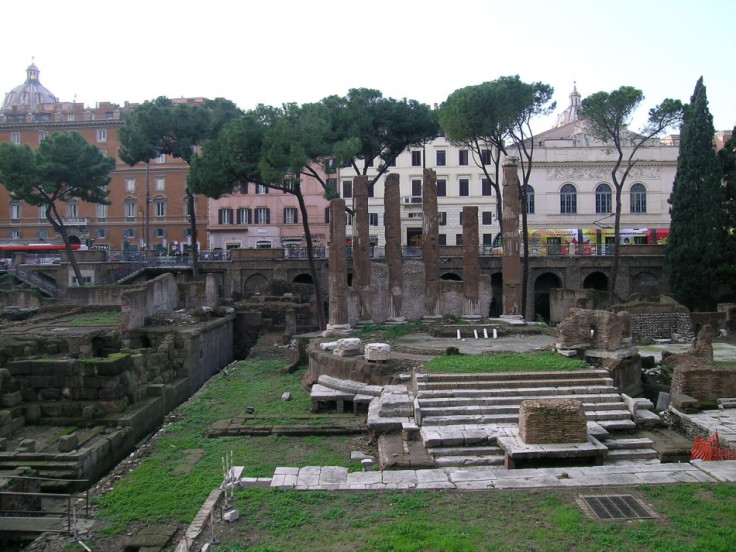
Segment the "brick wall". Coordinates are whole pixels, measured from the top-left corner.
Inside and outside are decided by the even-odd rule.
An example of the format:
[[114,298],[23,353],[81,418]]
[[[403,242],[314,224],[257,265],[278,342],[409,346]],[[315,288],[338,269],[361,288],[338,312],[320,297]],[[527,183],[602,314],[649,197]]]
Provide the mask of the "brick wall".
[[727,367],[683,367],[679,366],[675,368],[672,380],[671,391],[673,395],[682,394],[692,397],[699,401],[713,402],[718,398],[725,398],[736,397],[736,369]]
[[533,444],[566,443],[587,442],[588,438],[586,417],[581,401],[570,399],[540,399],[536,400],[523,400],[520,407],[519,434],[523,442]]

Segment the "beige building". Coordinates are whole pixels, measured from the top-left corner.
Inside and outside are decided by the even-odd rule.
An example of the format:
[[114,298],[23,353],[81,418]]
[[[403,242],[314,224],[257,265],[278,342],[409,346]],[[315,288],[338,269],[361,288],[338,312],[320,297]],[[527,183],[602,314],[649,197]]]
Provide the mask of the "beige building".
[[[600,230],[598,238],[604,243],[613,226],[614,190],[610,172],[615,160],[611,148],[593,138],[579,118],[580,95],[575,88],[570,96],[570,105],[559,115],[557,127],[536,135],[532,171],[529,183],[529,213],[528,222],[530,231],[548,229],[586,230],[588,234]],[[409,246],[421,244],[422,212],[421,184],[423,167],[432,168],[437,172],[440,245],[460,245],[462,240],[461,212],[464,205],[479,206],[479,238],[485,254],[490,254],[499,231],[496,209],[497,196],[486,180],[480,164],[484,159],[475,159],[471,151],[451,145],[444,137],[438,137],[420,148],[413,147],[402,153],[389,171],[400,175],[402,204],[401,217],[403,244]],[[621,228],[631,230],[631,240],[636,234],[640,243],[646,232],[633,229],[669,229],[669,213],[667,201],[672,189],[677,163],[678,143],[671,137],[667,140],[655,140],[641,148],[637,156],[639,160],[626,181],[622,197]],[[385,245],[383,219],[383,177],[376,185],[369,203],[371,238],[379,247]],[[351,182],[355,173],[348,167],[340,171],[340,194],[349,201],[352,196]],[[538,232],[545,244],[548,233]]]

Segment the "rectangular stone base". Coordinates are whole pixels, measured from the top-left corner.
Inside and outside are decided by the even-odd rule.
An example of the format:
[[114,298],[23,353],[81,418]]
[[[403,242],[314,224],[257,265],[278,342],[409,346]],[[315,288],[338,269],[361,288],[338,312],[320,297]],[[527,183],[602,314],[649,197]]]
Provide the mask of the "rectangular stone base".
[[561,460],[569,460],[571,465],[583,463],[589,463],[601,466],[609,450],[593,436],[588,436],[588,442],[582,443],[527,444],[523,442],[518,435],[499,436],[496,443],[505,453],[505,464],[507,469],[513,469],[517,467],[525,467],[538,464],[542,466],[547,462],[556,465],[565,465]]

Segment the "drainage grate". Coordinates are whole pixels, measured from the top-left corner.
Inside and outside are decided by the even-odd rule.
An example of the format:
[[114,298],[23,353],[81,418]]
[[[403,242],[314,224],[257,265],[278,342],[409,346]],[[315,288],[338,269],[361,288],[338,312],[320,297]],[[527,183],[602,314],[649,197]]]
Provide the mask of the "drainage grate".
[[608,496],[581,496],[582,506],[594,517],[600,520],[615,520],[646,519],[658,517],[651,510],[640,501],[631,495],[610,495]]

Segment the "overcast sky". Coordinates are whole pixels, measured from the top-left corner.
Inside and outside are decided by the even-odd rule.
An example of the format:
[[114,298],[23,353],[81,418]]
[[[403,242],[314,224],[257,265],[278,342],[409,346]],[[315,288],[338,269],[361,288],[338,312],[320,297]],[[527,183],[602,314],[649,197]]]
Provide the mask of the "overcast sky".
[[[310,103],[332,94],[344,95],[350,88],[365,87],[380,89],[385,96],[415,99],[427,104],[442,103],[455,89],[517,73],[525,81],[542,81],[554,87],[558,111],[567,106],[574,81],[582,96],[630,85],[642,89],[646,97],[631,127],[635,130],[643,123],[647,110],[668,96],[688,102],[697,79],[703,75],[716,130],[731,130],[736,123],[736,71],[734,67],[736,4],[735,0],[420,0],[206,0],[128,0],[119,3],[106,0],[37,0],[29,4],[9,2],[2,7],[4,52],[0,58],[0,90],[3,94],[25,81],[27,66],[34,60],[40,71],[40,82],[60,99],[94,105],[99,102],[140,102],[158,97],[226,97],[245,110],[259,104]],[[539,132],[553,125],[552,119],[542,122]]]

